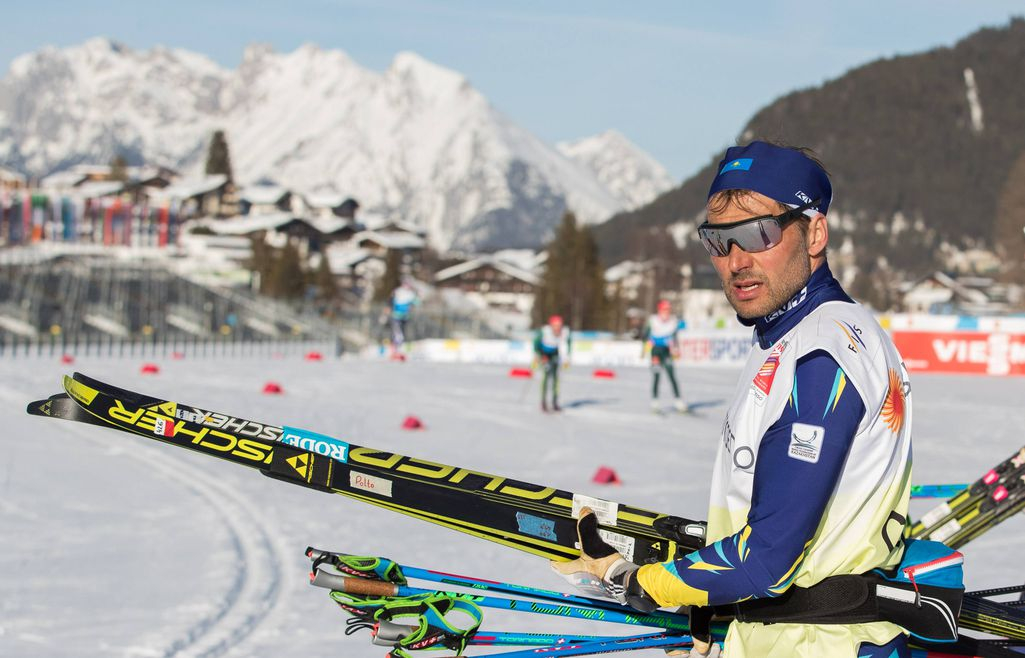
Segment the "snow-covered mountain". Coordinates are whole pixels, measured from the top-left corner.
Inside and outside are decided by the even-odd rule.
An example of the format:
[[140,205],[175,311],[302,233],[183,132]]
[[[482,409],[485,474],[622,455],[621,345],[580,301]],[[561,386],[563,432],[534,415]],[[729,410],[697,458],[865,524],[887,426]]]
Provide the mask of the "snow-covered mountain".
[[48,48],[16,59],[0,85],[0,163],[39,177],[81,162],[106,163],[119,152],[133,163],[167,164],[189,172],[201,168],[212,130],[226,130],[236,179],[243,184],[267,178],[301,192],[332,188],[358,199],[365,210],[394,216],[426,228],[433,246],[471,248],[533,247],[544,241],[567,207],[585,222],[600,222],[618,210],[636,205],[647,189],[651,199],[665,182],[645,179],[644,171],[661,172],[624,139],[603,139],[610,151],[591,145],[582,164],[546,144],[496,110],[461,74],[434,64],[411,52],[399,53],[383,74],[362,68],[343,52],[305,45],[290,53],[276,53],[266,46],[249,46],[238,69],[226,70],[200,54],[161,47],[137,52],[101,37],[67,49]]
[[556,146],[561,153],[592,172],[603,185],[628,209],[640,207],[674,186],[675,182],[666,169],[652,157],[615,130],[608,130],[600,134],[574,141],[560,142]]

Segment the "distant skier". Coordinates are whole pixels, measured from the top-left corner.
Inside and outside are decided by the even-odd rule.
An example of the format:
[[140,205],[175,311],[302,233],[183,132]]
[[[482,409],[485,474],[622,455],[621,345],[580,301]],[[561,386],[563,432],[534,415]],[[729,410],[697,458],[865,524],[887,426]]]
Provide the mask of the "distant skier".
[[558,315],[552,315],[545,326],[536,331],[534,345],[535,358],[543,368],[541,409],[546,412],[549,410],[547,399],[549,387],[551,381],[552,400],[551,411],[561,411],[558,401],[559,387],[558,382],[560,365],[564,357],[567,366],[571,350],[571,332],[569,328],[564,326],[562,317]]
[[394,358],[401,358],[401,351],[406,339],[406,327],[413,306],[419,303],[419,299],[409,280],[404,278],[402,282],[392,293],[390,299],[390,316],[392,347],[392,354]]
[[674,407],[679,413],[688,410],[681,396],[674,370],[673,362],[679,355],[678,333],[685,327],[685,323],[672,314],[671,303],[662,299],[657,306],[657,313],[650,317],[642,333],[645,351],[650,348],[651,367],[653,380],[651,406],[656,412],[660,411],[658,396],[661,370],[664,369],[671,385],[675,400]]

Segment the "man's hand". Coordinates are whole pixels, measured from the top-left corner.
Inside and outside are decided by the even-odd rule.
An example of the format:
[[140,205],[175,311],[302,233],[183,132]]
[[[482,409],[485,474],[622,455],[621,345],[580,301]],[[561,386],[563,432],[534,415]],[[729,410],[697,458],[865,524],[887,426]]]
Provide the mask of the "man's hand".
[[603,540],[598,532],[598,519],[590,508],[582,508],[577,524],[577,531],[581,554],[580,558],[567,562],[551,561],[551,568],[573,585],[592,593],[603,594],[643,612],[649,612],[657,608],[657,604],[631,579],[639,567],[627,560]]
[[719,658],[721,653],[720,645],[712,639],[710,626],[713,613],[711,608],[705,607],[691,606],[689,610],[689,619],[693,644],[690,650],[674,649],[666,651],[667,655],[689,658]]

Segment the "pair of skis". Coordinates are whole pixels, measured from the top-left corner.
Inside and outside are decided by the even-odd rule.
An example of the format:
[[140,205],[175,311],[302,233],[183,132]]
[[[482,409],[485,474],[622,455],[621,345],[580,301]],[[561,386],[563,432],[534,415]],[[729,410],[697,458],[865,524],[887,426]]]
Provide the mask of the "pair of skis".
[[603,538],[626,557],[639,563],[669,560],[704,546],[705,523],[557,489],[354,444],[307,430],[258,422],[125,390],[76,373],[63,379],[64,393],[28,404],[28,413],[98,425],[195,451],[258,470],[263,475],[315,490],[338,494],[549,559],[570,560],[580,555],[576,543],[576,517],[584,506],[596,511]]
[[907,536],[914,538],[927,538],[942,542],[953,548],[958,548],[1025,508],[1025,446],[1002,461],[969,486],[924,515],[921,519],[908,527]]

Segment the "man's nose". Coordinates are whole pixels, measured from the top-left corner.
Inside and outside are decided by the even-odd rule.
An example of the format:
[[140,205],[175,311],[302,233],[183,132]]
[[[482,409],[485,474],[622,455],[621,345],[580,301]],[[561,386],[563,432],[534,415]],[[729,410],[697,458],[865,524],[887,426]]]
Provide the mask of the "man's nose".
[[731,272],[738,272],[750,268],[753,262],[752,255],[742,249],[735,243],[731,243],[729,252],[727,256],[729,268]]

